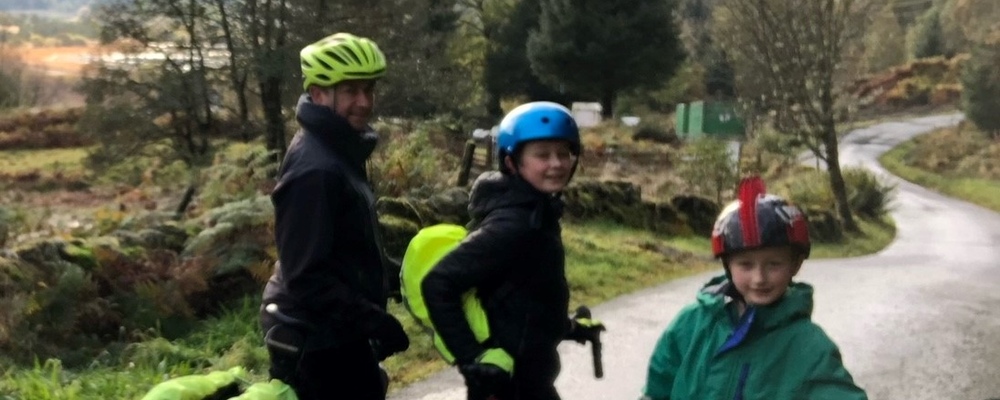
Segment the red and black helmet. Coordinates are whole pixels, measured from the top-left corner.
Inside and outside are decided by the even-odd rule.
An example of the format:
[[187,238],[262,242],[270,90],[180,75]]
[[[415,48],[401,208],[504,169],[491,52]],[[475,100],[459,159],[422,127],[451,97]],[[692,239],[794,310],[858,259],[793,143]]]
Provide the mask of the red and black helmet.
[[712,235],[712,246],[714,255],[718,258],[734,252],[759,248],[782,246],[791,246],[801,251],[804,257],[808,258],[811,246],[806,218],[799,208],[778,196],[765,194],[764,182],[758,177],[752,177],[741,180],[738,191],[738,200],[728,205],[720,214],[715,223]]

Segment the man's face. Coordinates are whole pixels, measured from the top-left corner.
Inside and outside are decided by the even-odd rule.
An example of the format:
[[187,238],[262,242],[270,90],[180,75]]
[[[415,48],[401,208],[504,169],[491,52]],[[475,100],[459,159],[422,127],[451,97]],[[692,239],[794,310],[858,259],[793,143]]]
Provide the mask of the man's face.
[[333,88],[319,89],[310,92],[314,103],[327,106],[337,114],[346,119],[355,130],[362,131],[366,130],[371,116],[374,103],[374,94],[375,80],[347,80],[337,83]]

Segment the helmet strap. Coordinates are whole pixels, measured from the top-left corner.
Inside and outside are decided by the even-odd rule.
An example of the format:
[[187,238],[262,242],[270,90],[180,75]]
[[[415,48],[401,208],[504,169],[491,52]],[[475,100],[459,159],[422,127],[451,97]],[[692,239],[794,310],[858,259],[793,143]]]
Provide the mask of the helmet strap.
[[503,161],[506,168],[512,173],[518,172],[518,160],[515,159],[513,155],[505,155]]

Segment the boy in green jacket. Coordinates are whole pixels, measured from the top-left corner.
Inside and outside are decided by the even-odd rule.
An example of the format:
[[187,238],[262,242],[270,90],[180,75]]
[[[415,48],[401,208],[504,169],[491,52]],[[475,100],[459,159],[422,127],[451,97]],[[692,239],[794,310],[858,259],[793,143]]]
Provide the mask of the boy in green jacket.
[[716,221],[712,236],[713,254],[722,261],[726,275],[713,278],[697,296],[697,301],[683,309],[660,338],[650,360],[643,400],[744,400],[757,399],[860,400],[867,399],[865,392],[857,386],[843,364],[838,348],[819,326],[811,321],[813,288],[809,285],[792,280],[809,254],[810,243],[806,219],[799,209],[777,196],[765,195],[763,181],[755,177],[742,180],[737,200],[724,209]]

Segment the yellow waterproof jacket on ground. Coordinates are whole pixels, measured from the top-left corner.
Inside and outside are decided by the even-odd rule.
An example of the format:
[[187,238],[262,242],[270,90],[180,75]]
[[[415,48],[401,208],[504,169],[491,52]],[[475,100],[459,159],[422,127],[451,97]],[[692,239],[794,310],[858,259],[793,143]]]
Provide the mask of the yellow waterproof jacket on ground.
[[206,374],[182,376],[165,381],[155,386],[144,396],[141,400],[202,400],[210,398],[217,399],[225,398],[231,400],[298,400],[293,390],[286,384],[278,380],[256,383],[243,390],[243,386],[246,382],[246,371],[241,367],[235,367],[225,371],[214,371]]

